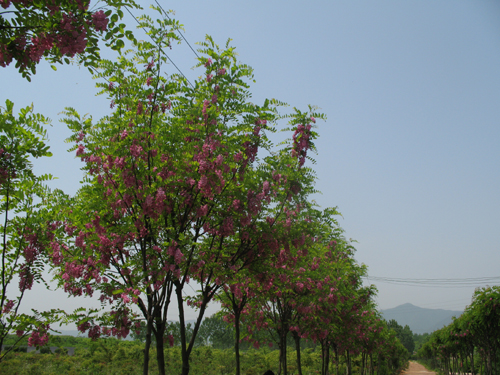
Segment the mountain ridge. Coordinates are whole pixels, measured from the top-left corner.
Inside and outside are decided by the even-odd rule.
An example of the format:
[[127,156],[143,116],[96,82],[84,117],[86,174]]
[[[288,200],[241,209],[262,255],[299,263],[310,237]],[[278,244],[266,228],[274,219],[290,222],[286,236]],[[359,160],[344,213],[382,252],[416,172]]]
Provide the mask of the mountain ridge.
[[453,317],[459,317],[464,311],[459,311],[440,309],[431,309],[419,307],[410,303],[406,303],[390,309],[381,310],[382,317],[387,321],[393,319],[397,321],[399,325],[403,326],[408,325],[413,333],[421,334],[426,333],[431,333],[451,323]]

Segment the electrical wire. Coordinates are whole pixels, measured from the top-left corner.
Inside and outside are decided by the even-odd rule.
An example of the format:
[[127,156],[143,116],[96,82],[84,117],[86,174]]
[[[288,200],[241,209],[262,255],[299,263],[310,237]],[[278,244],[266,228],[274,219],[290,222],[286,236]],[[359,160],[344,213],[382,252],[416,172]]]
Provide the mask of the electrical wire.
[[[194,87],[193,85],[180,69],[177,66],[171,58],[167,55],[163,49],[160,49],[161,53],[170,61],[179,72],[186,80],[193,89],[194,89]],[[125,8],[128,12],[135,20],[139,25],[140,23],[138,20],[132,13],[128,8]],[[153,42],[155,41],[150,37]]]
[[434,279],[400,278],[380,277],[374,276],[364,276],[365,279],[377,282],[410,286],[431,287],[456,288],[465,287],[476,287],[484,285],[495,285],[500,284],[500,276],[489,277],[471,278],[432,278]]
[[[177,30],[178,33],[184,40],[196,56],[198,58],[200,58],[196,51],[193,49],[191,45],[188,41],[180,31],[181,30]],[[168,16],[168,14],[163,8],[160,3],[156,0],[155,1],[156,3],[159,7],[165,16],[170,20],[172,19]]]

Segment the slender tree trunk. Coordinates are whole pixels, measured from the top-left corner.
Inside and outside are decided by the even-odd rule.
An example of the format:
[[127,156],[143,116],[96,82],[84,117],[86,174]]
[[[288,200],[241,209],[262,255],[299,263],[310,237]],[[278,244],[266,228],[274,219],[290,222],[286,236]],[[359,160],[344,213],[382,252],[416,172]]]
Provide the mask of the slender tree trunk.
[[180,328],[181,344],[182,371],[181,372],[182,375],[189,375],[189,358],[187,344],[186,332],[185,325],[183,304],[182,289],[178,285],[176,288],[176,294],[178,303],[179,313]]
[[[280,366],[283,375],[287,375],[287,351],[286,340],[287,332],[285,328],[282,328],[279,333],[280,333]],[[280,373],[281,375],[281,370]]]
[[349,350],[346,350],[347,354],[346,356],[347,358],[347,364],[346,362],[347,368],[347,375],[352,375],[351,368],[351,359]]
[[296,331],[293,331],[292,334],[293,337],[295,342],[296,351],[297,363],[297,367],[298,375],[302,375],[301,364],[301,356],[300,339],[301,339],[299,335]]
[[321,340],[322,360],[322,365],[321,374],[324,375],[328,375],[329,371],[329,344],[327,340]]
[[326,358],[325,345],[324,340],[321,340],[321,375],[325,375],[326,372],[325,367]]
[[156,330],[156,336],[155,334],[156,340],[157,358],[158,370],[160,375],[166,375],[165,370],[164,346],[164,342],[163,342],[165,334],[165,323],[157,323]]
[[370,351],[369,358],[370,356],[370,375],[374,375],[373,359],[373,355]]
[[236,334],[235,341],[235,346],[236,370],[236,375],[240,375],[240,323],[240,314],[239,312],[235,312],[235,336]]
[[153,318],[149,318],[146,323],[146,339],[144,351],[143,375],[148,375],[149,373],[149,352],[151,344],[152,319]]
[[474,358],[474,348],[473,346],[471,353],[471,369],[472,375],[473,375],[477,374],[475,373]]
[[339,361],[338,348],[335,344],[334,350],[335,354],[336,368],[336,375],[339,375]]
[[329,370],[330,352],[330,347],[328,342],[327,340],[326,347],[326,358],[325,375],[329,375]]

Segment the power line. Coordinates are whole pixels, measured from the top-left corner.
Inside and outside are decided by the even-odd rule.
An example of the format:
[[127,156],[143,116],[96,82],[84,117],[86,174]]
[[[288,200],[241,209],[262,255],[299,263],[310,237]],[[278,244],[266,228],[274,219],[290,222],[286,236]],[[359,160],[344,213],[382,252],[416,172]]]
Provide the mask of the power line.
[[[167,55],[163,49],[160,49],[161,53],[170,61],[179,72],[186,80],[193,89],[194,89],[194,87],[193,85],[180,69],[177,66],[171,58]],[[130,15],[134,18],[138,25],[139,24],[140,26],[140,22],[138,20],[126,6],[125,10],[126,9]],[[152,39],[154,43],[154,41],[150,35],[151,41]]]
[[[192,47],[188,41],[180,31],[181,30],[177,30],[178,33],[184,40],[185,41],[196,56],[197,58],[201,58],[199,56],[196,52]],[[159,7],[165,16],[170,20],[172,19],[168,16],[168,14],[163,8],[157,0],[155,0],[156,3]]]
[[483,285],[491,284],[495,285],[500,284],[500,276],[492,277],[468,278],[441,278],[427,279],[395,278],[371,276],[365,276],[364,279],[385,283],[404,285],[409,286],[432,287],[457,288],[460,287],[477,287]]

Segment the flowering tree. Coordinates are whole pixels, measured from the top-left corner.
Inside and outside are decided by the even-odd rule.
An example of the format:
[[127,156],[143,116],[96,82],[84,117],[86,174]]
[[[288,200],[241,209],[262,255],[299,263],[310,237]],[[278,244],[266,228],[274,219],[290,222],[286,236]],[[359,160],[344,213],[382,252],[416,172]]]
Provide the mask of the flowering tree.
[[[301,371],[300,354],[300,338],[308,338],[318,342],[327,337],[328,327],[336,314],[332,311],[339,298],[339,290],[351,285],[351,276],[353,276],[353,263],[349,256],[344,256],[344,240],[340,229],[332,216],[336,214],[335,210],[328,209],[323,212],[316,210],[309,206],[308,209],[285,210],[291,216],[296,216],[298,223],[286,231],[286,237],[291,241],[282,241],[280,251],[261,265],[259,270],[251,278],[250,286],[245,294],[238,286],[232,286],[230,298],[226,298],[226,307],[230,319],[234,319],[236,327],[238,323],[237,317],[241,312],[250,334],[263,330],[274,332],[280,352],[280,373],[287,374],[287,363],[286,348],[287,336],[290,331],[296,343],[297,353],[297,367],[300,375]],[[250,292],[254,296],[242,310],[241,305]],[[356,282],[350,291],[351,296],[358,286]],[[240,305],[233,303],[237,296]]]
[[[40,213],[47,193],[42,181],[50,179],[50,175],[34,176],[30,159],[52,156],[46,143],[46,130],[42,127],[49,121],[39,114],[34,114],[32,106],[22,109],[17,118],[13,111],[14,104],[7,100],[4,108],[0,108],[0,216],[3,220],[0,224],[1,240],[0,311],[0,347],[8,333],[16,333],[20,340],[34,330],[28,342],[32,347],[47,344],[49,324],[58,318],[59,312],[54,309],[49,312],[39,313],[35,311],[32,315],[19,313],[19,308],[26,292],[32,288],[33,283],[42,281],[41,272],[43,268],[44,240],[46,233],[43,217]],[[13,290],[12,280],[19,277],[19,291]],[[9,351],[6,350],[0,354],[0,362]]]
[[359,266],[353,258],[354,248],[342,238],[336,241],[335,247],[323,255],[320,264],[324,278],[320,278],[320,284],[316,283],[319,294],[311,312],[304,317],[295,328],[298,337],[308,338],[320,343],[322,350],[322,374],[328,374],[330,359],[330,349],[334,348],[336,363],[338,364],[339,353],[357,350],[356,340],[359,334],[362,319],[370,305],[370,299],[374,292],[373,287],[363,288],[361,284],[361,278],[365,273],[367,268],[363,265]]
[[[249,103],[248,81],[253,78],[251,68],[236,61],[234,49],[228,45],[222,50],[209,38],[202,44],[204,56],[197,65],[205,72],[192,88],[183,77],[163,74],[166,59],[161,52],[177,39],[174,32],[179,26],[175,20],[161,21],[156,28],[148,17],[142,17],[141,23],[155,43],[133,41],[136,54],[126,53],[115,62],[102,61],[99,77],[108,81],[99,85],[112,102],[113,114],[96,123],[90,118],[81,118],[74,109],[67,109],[65,121],[74,132],[71,140],[76,142],[74,149],[85,164],[85,183],[75,198],[64,202],[66,220],[57,224],[51,257],[54,265],[59,271],[60,283],[67,292],[75,296],[100,292],[102,302],[115,306],[111,315],[81,317],[79,327],[95,339],[102,333],[125,337],[137,321],[131,306],[137,306],[147,326],[144,374],[147,370],[151,334],[155,336],[160,373],[165,373],[163,350],[169,304],[175,297],[179,311],[183,374],[189,373],[189,357],[207,305],[228,279],[266,254],[273,240],[273,224],[278,220],[291,221],[283,212],[281,202],[290,202],[308,191],[306,168],[301,168],[308,150],[313,149],[314,132],[310,122],[320,114],[296,112],[288,121],[295,134],[290,146],[261,160],[257,158],[259,148],[271,148],[266,133],[277,118],[276,102],[267,100],[261,107]],[[198,315],[189,343],[186,333],[185,304],[198,308]],[[192,280],[196,281],[200,289],[196,296],[184,296],[186,285]]]
[[95,66],[99,58],[99,50],[98,45],[99,35],[107,31],[104,37],[108,46],[118,50],[125,45],[121,39],[125,34],[128,38],[133,39],[131,31],[125,31],[125,25],[116,23],[124,16],[121,7],[138,7],[134,0],[104,0],[101,7],[97,4],[94,8],[90,8],[90,0],[0,0],[0,6],[6,11],[0,12],[0,66],[4,67],[16,60],[16,66],[24,77],[30,80],[30,74],[35,73],[36,67],[42,57],[46,57],[50,62],[69,63],[68,57],[80,56],[80,62],[87,66]]
[[[418,351],[420,356],[437,359],[443,372],[448,373],[471,371],[474,375],[477,371],[482,374],[490,375],[498,372],[500,357],[499,351],[500,343],[500,286],[477,288],[474,293],[471,305],[467,307],[462,315],[453,321],[450,325],[432,333],[430,340]],[[479,361],[474,360],[478,357]],[[476,366],[478,361],[480,365]]]

